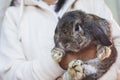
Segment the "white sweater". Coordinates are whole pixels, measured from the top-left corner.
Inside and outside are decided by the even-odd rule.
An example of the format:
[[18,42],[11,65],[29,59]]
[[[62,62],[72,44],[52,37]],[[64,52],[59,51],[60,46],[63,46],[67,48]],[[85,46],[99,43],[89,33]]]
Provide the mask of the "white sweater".
[[[58,21],[58,19],[54,11],[52,11],[46,3],[42,2],[42,0],[23,0],[26,2],[23,4],[28,6],[24,6],[21,3],[21,7],[10,7],[6,12],[2,27],[2,31],[0,37],[0,76],[1,80],[55,80],[55,78],[61,75],[64,71],[59,66],[51,57],[51,49],[53,48],[54,44],[53,38],[56,25]],[[118,53],[120,53],[120,29],[112,17],[111,13],[105,4],[103,0],[78,0],[76,1],[74,9],[71,9],[71,5],[77,0],[69,0],[62,8],[62,10],[58,13],[60,17],[66,12],[72,10],[80,9],[86,12],[95,14],[101,17],[108,19],[112,24],[112,34],[116,48],[117,48]],[[118,70],[118,66],[120,66],[120,54],[118,54],[117,60],[107,73],[99,80],[116,80],[116,71]]]

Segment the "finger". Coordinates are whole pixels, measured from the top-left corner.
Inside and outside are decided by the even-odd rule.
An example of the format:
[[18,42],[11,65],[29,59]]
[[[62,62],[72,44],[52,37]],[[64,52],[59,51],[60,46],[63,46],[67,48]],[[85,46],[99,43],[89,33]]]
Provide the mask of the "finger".
[[62,79],[61,75],[60,77],[56,78],[56,80],[62,80]]

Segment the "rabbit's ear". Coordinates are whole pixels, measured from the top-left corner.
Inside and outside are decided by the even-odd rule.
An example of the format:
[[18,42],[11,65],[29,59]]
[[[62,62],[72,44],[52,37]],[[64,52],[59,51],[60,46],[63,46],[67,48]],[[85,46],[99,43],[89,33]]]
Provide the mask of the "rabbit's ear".
[[62,20],[60,19],[62,18],[58,17],[58,21]]
[[108,36],[107,37],[107,33],[106,35],[105,33],[102,27],[101,28],[102,24],[101,26],[97,21],[92,21],[91,28],[91,32],[94,38],[99,41],[102,45],[107,46],[113,45],[112,44]]

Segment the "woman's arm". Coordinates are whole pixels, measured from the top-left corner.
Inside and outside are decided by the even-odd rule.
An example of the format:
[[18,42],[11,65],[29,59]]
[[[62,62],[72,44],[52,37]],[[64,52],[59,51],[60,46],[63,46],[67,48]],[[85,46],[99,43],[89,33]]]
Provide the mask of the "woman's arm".
[[[26,59],[25,55],[23,51],[23,48],[22,43],[19,36],[19,27],[17,25],[18,18],[18,14],[19,8],[15,8],[11,7],[13,8],[9,8],[6,13],[4,18],[1,32],[0,37],[0,77],[4,80],[52,80],[54,79],[62,73],[58,73],[61,71],[58,65],[52,59],[52,58],[48,60],[48,59],[39,60],[39,59],[30,60],[30,61]],[[46,67],[49,67],[49,70],[46,70]],[[42,59],[42,56],[41,57]]]

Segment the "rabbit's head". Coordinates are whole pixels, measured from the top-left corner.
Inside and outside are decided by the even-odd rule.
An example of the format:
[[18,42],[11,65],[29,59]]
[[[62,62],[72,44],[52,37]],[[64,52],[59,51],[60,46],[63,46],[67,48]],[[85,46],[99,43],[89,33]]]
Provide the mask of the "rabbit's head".
[[109,23],[106,20],[94,15],[83,13],[85,12],[80,11],[76,10],[78,11],[73,11],[65,13],[61,19],[59,21],[56,28],[55,33],[54,39],[55,41],[55,47],[63,49],[65,51],[70,51],[77,52],[81,49],[87,46],[92,42],[99,43],[106,46],[110,46],[112,44],[110,40],[110,34],[108,34],[110,31]]

